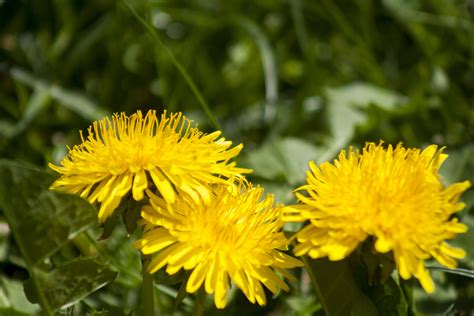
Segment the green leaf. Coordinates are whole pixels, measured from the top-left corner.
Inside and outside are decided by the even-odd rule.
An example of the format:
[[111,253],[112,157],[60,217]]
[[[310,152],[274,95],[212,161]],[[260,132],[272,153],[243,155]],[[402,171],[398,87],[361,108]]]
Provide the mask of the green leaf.
[[400,288],[391,276],[388,280],[381,285],[375,286],[370,288],[371,297],[375,304],[377,308],[379,315],[394,316],[398,316],[407,315],[408,311],[408,305],[402,292]]
[[267,194],[273,194],[277,202],[285,204],[294,202],[295,197],[293,191],[296,188],[287,184],[287,182],[271,181],[256,179],[253,183],[262,186]]
[[365,108],[371,104],[373,104],[381,108],[389,111],[394,109],[405,101],[405,98],[401,95],[393,91],[389,90],[370,84],[362,82],[356,82],[341,87],[328,89],[327,96],[330,100],[339,102],[346,106]]
[[394,92],[366,83],[354,83],[348,85],[336,88],[330,88],[326,90],[327,106],[327,116],[331,133],[334,139],[333,144],[330,149],[328,156],[335,155],[334,150],[338,151],[339,149],[347,146],[354,134],[356,127],[367,120],[367,115],[360,110],[372,104],[377,106],[386,110],[392,110],[405,100],[402,96]]
[[18,244],[29,265],[35,265],[39,263],[45,258],[53,254],[78,234],[97,222],[96,210],[86,201],[76,196],[58,193],[47,190],[52,178],[48,173],[28,165],[2,160],[0,164],[0,206],[4,212]]
[[289,184],[293,185],[304,182],[306,169],[307,171],[309,160],[315,160],[318,156],[319,151],[317,147],[310,143],[301,139],[288,137],[276,141],[265,145],[261,148],[253,151],[249,153],[244,164],[248,167],[254,169],[254,174],[261,177],[272,180],[282,177],[286,179]]
[[312,144],[301,139],[295,138],[285,138],[277,143],[277,157],[280,158],[284,168],[285,175],[290,185],[291,184],[296,184],[304,182],[306,176],[305,173],[308,168],[308,164],[310,160],[315,160],[319,154],[319,150]]
[[[112,271],[106,266],[98,262],[93,258],[79,258],[67,262],[48,272],[35,268],[35,273],[52,310],[56,311],[62,308],[65,308],[74,304],[93,292],[104,286],[116,277],[117,273]],[[29,300],[33,302],[38,302],[36,291],[31,279],[25,281],[25,292]]]
[[348,261],[346,260],[332,262],[327,259],[321,259],[313,260],[303,257],[306,268],[311,277],[320,301],[322,304],[327,316],[349,315],[356,316],[366,316],[377,315],[377,310],[372,301],[361,291],[352,274]]
[[277,157],[276,152],[275,145],[270,143],[271,144],[266,144],[248,153],[242,164],[246,167],[250,168],[254,170],[253,175],[261,177],[266,179],[273,180],[284,175],[284,166],[281,161]]
[[[440,169],[440,173],[442,177],[446,184],[450,184],[454,183],[458,181],[470,180],[474,180],[474,161],[471,159],[474,155],[474,146],[468,145],[458,150],[449,150],[449,147],[446,152],[449,156],[443,164]],[[471,173],[471,179],[467,179],[462,177],[467,175]]]

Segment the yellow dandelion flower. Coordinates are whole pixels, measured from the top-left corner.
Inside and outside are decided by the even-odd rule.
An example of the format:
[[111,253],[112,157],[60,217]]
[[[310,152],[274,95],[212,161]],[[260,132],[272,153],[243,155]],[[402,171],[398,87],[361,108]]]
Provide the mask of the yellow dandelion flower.
[[291,206],[285,209],[285,221],[310,221],[295,235],[299,243],[293,250],[297,256],[307,254],[313,258],[328,257],[331,261],[345,258],[362,242],[369,236],[373,236],[375,241],[375,250],[381,253],[393,252],[398,272],[402,278],[407,279],[414,275],[428,293],[433,292],[435,287],[429,273],[424,266],[424,261],[433,257],[443,265],[452,268],[456,267],[456,259],[465,257],[465,251],[448,245],[445,241],[467,231],[467,227],[451,216],[464,208],[465,204],[458,202],[459,197],[471,184],[467,181],[453,184],[447,187],[441,183],[438,169],[447,156],[433,144],[422,151],[418,149],[406,149],[400,144],[394,148],[390,145],[386,150],[381,144],[367,143],[361,154],[350,149],[348,154],[343,150],[333,164],[326,162],[317,167],[314,162],[310,162],[310,169],[307,173],[307,184],[296,190],[306,190],[307,196],[297,192],[297,198],[302,204]]
[[288,286],[279,278],[278,273],[288,278],[293,277],[284,269],[302,265],[300,261],[282,252],[287,249],[288,241],[281,229],[284,223],[281,219],[282,206],[274,205],[273,195],[268,195],[262,199],[263,189],[239,182],[238,186],[233,187],[219,185],[212,191],[213,197],[209,206],[199,203],[185,196],[178,196],[175,203],[168,203],[148,190],[151,204],[142,208],[142,215],[146,224],[146,230],[142,238],[133,244],[145,254],[155,254],[147,268],[153,273],[166,266],[166,272],[172,275],[182,269],[192,270],[186,284],[186,292],[195,293],[202,285],[208,294],[213,294],[216,308],[225,308],[227,301],[227,294],[231,281],[244,292],[249,301],[263,305],[267,302],[262,284],[275,294],[279,288],[288,291]]
[[188,119],[179,112],[168,116],[164,112],[159,120],[155,111],[149,111],[145,116],[139,111],[133,115],[117,114],[95,122],[88,129],[87,139],[80,131],[82,143],[70,149],[68,154],[61,162],[61,166],[48,165],[62,176],[52,184],[51,189],[77,194],[86,199],[91,203],[100,202],[99,218],[102,222],[112,214],[123,198],[131,191],[134,199],[138,201],[144,197],[144,192],[150,185],[149,177],[162,196],[169,202],[175,201],[178,192],[184,192],[196,200],[209,201],[210,197],[204,183],[220,183],[237,174],[249,172],[250,170],[238,168],[228,161],[237,155],[243,147],[241,144],[231,148],[232,142],[220,137],[221,132],[217,131],[210,134],[204,134],[194,127]]

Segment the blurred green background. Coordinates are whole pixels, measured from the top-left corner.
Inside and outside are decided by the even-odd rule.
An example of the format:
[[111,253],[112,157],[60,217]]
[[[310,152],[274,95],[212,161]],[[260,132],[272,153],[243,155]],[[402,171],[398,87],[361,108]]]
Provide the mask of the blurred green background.
[[[474,181],[474,0],[382,0],[339,1],[323,0],[190,1],[128,0],[129,4],[155,31],[163,45],[153,38],[122,1],[0,0],[0,157],[45,167],[49,161],[57,163],[67,152],[67,147],[80,142],[78,130],[85,130],[92,121],[111,113],[124,111],[130,114],[137,110],[182,111],[208,133],[213,129],[197,97],[166,51],[171,53],[185,70],[219,122],[226,138],[245,145],[238,163],[255,170],[251,178],[286,203],[294,201],[291,191],[304,182],[308,160],[319,162],[333,159],[340,150],[351,145],[359,148],[367,141],[401,142],[410,147],[422,147],[432,143],[447,147],[450,157],[443,166],[442,175],[447,184],[463,180]],[[103,310],[126,314],[139,302],[140,267],[138,257],[130,247],[125,231],[117,229],[102,250],[111,256],[120,252],[127,261],[115,264],[119,279],[75,305],[74,314]],[[19,251],[0,212],[0,264],[1,268],[0,307],[20,315],[30,313],[20,284],[27,274]],[[312,315],[320,309],[304,273],[297,271],[303,281],[293,284],[292,293],[280,295],[263,308],[252,306],[236,293],[227,310],[218,313],[209,306],[208,315]],[[474,310],[474,283],[472,279],[433,271],[439,289],[432,297],[414,289],[415,311],[421,314]],[[471,188],[463,197],[468,207],[458,215],[472,230],[453,242],[470,252],[460,267],[474,269],[474,194]],[[159,290],[162,315],[173,312],[173,296],[178,288],[162,286]],[[187,314],[190,306],[182,303],[175,314]]]

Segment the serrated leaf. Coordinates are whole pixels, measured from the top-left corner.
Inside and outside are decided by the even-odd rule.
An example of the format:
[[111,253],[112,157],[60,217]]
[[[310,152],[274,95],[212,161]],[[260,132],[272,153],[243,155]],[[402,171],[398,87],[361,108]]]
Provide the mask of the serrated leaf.
[[0,205],[4,212],[11,228],[23,254],[30,265],[35,265],[58,250],[78,234],[98,222],[95,208],[84,200],[75,196],[53,192],[47,189],[52,178],[48,173],[28,165],[4,160],[0,162]]
[[248,154],[246,162],[248,167],[254,169],[254,174],[263,178],[273,180],[279,177],[285,178],[288,183],[292,185],[304,182],[305,176],[305,171],[307,170],[309,161],[317,158],[319,151],[317,147],[310,143],[301,139],[288,137],[276,141],[265,145],[261,148],[253,151]]
[[[104,286],[115,279],[117,273],[112,271],[106,266],[98,262],[93,258],[79,258],[67,262],[51,271],[47,272],[36,268],[35,274],[46,298],[49,303],[52,310],[56,311],[62,308],[65,308],[74,304],[93,292]],[[25,292],[29,300],[33,302],[38,301],[37,297],[37,293],[31,279],[25,281]]]
[[334,88],[330,88],[326,90],[327,106],[327,117],[334,143],[340,148],[345,147],[352,138],[356,127],[367,120],[367,115],[360,110],[371,104],[375,105],[386,110],[392,110],[405,99],[402,96],[394,92],[366,83],[353,83],[345,86]]
[[245,166],[254,170],[254,175],[259,176],[263,178],[272,180],[284,175],[284,168],[282,164],[276,156],[274,147],[270,144],[266,144],[261,147],[250,152],[248,154],[244,163]]
[[358,316],[366,316],[377,315],[377,309],[373,303],[360,289],[355,281],[348,263],[346,260],[332,262],[327,259],[321,259],[313,260],[305,258],[306,266],[310,268],[308,272],[313,274],[314,279],[318,286],[318,292],[319,298],[328,316],[343,316],[347,315]]
[[341,87],[328,89],[327,95],[330,99],[335,100],[347,106],[364,108],[371,104],[373,104],[385,110],[392,110],[402,103],[405,99],[403,96],[393,91],[389,90],[370,84],[362,82],[355,82]]
[[285,138],[277,143],[277,150],[284,166],[285,176],[289,184],[296,184],[304,182],[306,176],[305,173],[308,168],[308,164],[310,160],[315,160],[319,153],[318,149],[313,144],[298,138]]

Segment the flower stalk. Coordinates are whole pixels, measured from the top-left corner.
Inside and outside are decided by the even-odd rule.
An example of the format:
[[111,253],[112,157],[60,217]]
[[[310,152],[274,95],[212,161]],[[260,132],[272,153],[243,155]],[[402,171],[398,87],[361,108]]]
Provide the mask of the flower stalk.
[[149,261],[147,257],[142,255],[142,286],[143,308],[143,316],[155,316],[154,305],[154,293],[153,280],[152,275],[148,272],[147,268]]

